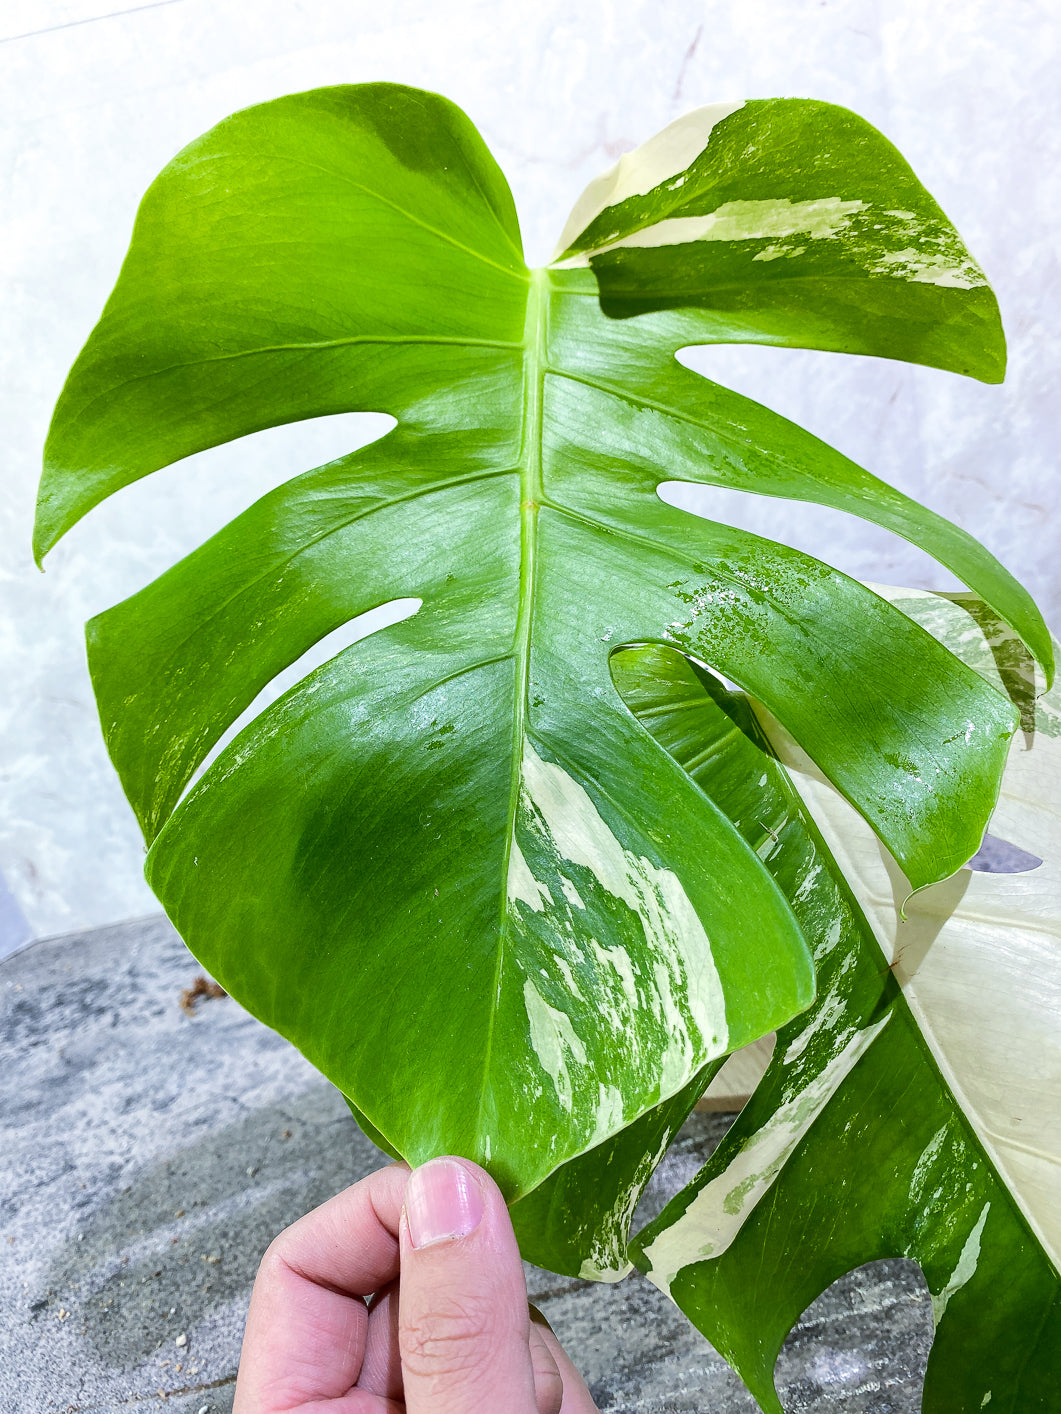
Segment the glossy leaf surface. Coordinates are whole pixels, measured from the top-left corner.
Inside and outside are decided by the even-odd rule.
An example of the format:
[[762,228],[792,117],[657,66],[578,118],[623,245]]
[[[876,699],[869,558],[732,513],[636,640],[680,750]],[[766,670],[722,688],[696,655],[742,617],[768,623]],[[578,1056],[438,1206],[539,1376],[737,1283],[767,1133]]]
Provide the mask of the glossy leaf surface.
[[[1040,619],[1024,592],[982,547],[775,415],[680,368],[674,351],[723,332],[705,311],[705,263],[689,248],[687,286],[662,301],[653,247],[623,253],[625,292],[642,269],[638,318],[614,318],[597,267],[526,271],[508,187],[469,121],[442,98],[389,84],[298,94],[233,116],[179,155],[147,193],[119,282],[61,397],[49,437],[37,526],[38,554],[107,494],[190,453],[280,422],[360,409],[393,414],[395,431],[359,453],[294,477],[141,592],[89,624],[90,664],[109,748],[151,846],[147,876],[191,948],[247,1007],[300,1045],[389,1144],[416,1162],[444,1148],[486,1161],[514,1198],[682,1093],[718,1058],[787,1020],[812,1000],[812,967],[794,911],[739,829],[629,712],[612,680],[608,656],[624,642],[667,641],[708,662],[764,702],[885,840],[916,887],[949,875],[978,847],[1017,718],[1010,703],[881,597],[805,555],[667,507],[655,493],[661,480],[707,481],[842,506],[909,536],[952,567],[1048,661]],[[851,264],[846,315],[858,350],[911,357],[878,307],[897,299],[933,333],[916,356],[993,378],[1003,353],[996,309],[980,277],[962,283],[894,259],[894,230],[871,259],[872,235],[843,219],[814,238]],[[831,151],[861,212],[884,199],[865,152],[884,140],[840,109],[782,104],[763,135],[788,153],[769,178],[787,211],[823,151]],[[421,600],[418,614],[346,649],[255,719],[177,804],[204,756],[267,683],[334,628],[395,597]],[[832,347],[811,317],[774,320],[779,288],[768,236],[728,227],[709,239],[744,269],[743,310],[761,306],[777,341]],[[894,164],[896,201],[953,260],[961,243],[904,166]],[[717,124],[687,161],[709,161],[739,109]]]
[[950,223],[895,148],[858,115],[833,105],[805,100],[773,99],[705,107],[685,115],[586,189],[560,240],[560,260],[567,265],[592,265],[607,311],[626,317],[654,307],[696,307],[707,341],[788,343],[899,358],[1001,382],[1005,350],[998,333],[996,304],[986,278]]
[[[1061,770],[1058,694],[1035,701],[1031,662],[1019,643],[978,601],[901,591],[896,601],[998,686],[1008,685],[1022,703],[1026,730],[1015,744],[992,829],[1045,861],[1030,873],[994,874],[964,871],[914,898],[902,922],[903,880],[872,835],[776,723],[765,723],[803,798],[770,761],[737,818],[761,820],[769,832],[762,852],[814,944],[820,991],[813,1008],[781,1030],[764,1080],[704,1170],[637,1239],[634,1257],[737,1368],[765,1411],[781,1414],[772,1372],[782,1341],[808,1304],[836,1278],[862,1263],[885,1256],[913,1256],[926,1272],[937,1328],[926,1379],[924,1409],[955,1414],[987,1408],[1053,1410],[1061,1367],[1061,1283],[1058,1278],[1061,1105],[1061,895],[1055,803]],[[714,731],[718,692],[684,665],[669,662],[656,671],[654,730],[697,776],[696,737]],[[748,733],[733,741],[733,752],[764,759]]]

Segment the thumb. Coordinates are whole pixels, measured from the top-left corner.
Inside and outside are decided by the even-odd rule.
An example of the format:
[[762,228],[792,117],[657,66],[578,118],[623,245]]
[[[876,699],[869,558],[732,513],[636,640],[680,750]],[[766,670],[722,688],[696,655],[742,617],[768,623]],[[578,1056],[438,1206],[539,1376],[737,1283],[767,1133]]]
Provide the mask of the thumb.
[[502,1195],[488,1175],[469,1160],[437,1158],[413,1171],[408,1182],[400,1225],[399,1343],[407,1414],[478,1414],[484,1410],[504,1410],[508,1414],[538,1414],[530,1352],[527,1294],[518,1248]]

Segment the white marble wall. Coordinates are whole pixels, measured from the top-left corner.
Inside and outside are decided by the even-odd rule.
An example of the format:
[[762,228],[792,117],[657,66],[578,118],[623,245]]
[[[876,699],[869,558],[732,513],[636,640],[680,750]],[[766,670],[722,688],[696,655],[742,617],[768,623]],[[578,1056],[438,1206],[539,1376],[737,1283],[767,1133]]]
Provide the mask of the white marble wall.
[[[0,916],[41,935],[145,913],[155,905],[140,878],[141,842],[100,740],[83,658],[82,621],[153,577],[270,485],[351,445],[349,419],[268,433],[149,478],[90,515],[52,555],[44,579],[31,566],[29,540],[39,456],[53,400],[115,277],[141,191],[179,147],[233,109],[290,91],[339,82],[388,78],[444,91],[474,118],[513,184],[532,263],[545,260],[572,201],[591,176],[689,106],[732,97],[810,95],[854,107],[895,141],[969,241],[998,290],[1010,341],[1011,375],[1000,389],[878,361],[760,349],[717,349],[692,356],[697,367],[793,417],[978,535],[1030,585],[1055,623],[1061,622],[1061,578],[1057,572],[1058,306],[1059,24],[1049,4],[1022,0],[740,0],[542,0],[519,6],[495,0],[140,0],[0,0],[0,152],[4,337],[0,346],[0,414],[6,452],[0,519],[0,869],[13,897]],[[859,576],[948,588],[950,580],[906,544],[841,516],[707,498],[696,504],[806,547]]]

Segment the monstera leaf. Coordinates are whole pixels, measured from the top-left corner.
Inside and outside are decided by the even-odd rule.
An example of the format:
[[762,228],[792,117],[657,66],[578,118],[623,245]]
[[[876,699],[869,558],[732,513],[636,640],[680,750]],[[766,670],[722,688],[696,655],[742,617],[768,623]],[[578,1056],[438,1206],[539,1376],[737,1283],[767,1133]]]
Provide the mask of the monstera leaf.
[[[744,339],[898,356],[997,380],[1004,354],[994,297],[950,225],[888,143],[851,113],[817,103],[779,100],[697,112],[656,138],[586,193],[548,270],[525,269],[509,189],[468,119],[442,98],[388,84],[300,94],[236,114],[179,154],[147,193],[118,283],[62,394],[48,441],[36,536],[38,557],[104,496],[188,454],[275,424],[357,409],[392,414],[395,430],[361,452],[293,477],[151,585],[89,624],[89,659],[108,747],[150,846],[147,877],[193,951],[248,1008],[290,1038],[336,1083],[379,1141],[416,1162],[445,1149],[486,1162],[514,1201],[549,1181],[555,1199],[571,1161],[652,1131],[660,1143],[718,1058],[789,1020],[813,1000],[813,970],[799,917],[743,832],[626,707],[609,664],[624,643],[667,642],[719,670],[766,705],[883,840],[915,888],[946,878],[977,850],[1018,715],[1010,702],[882,597],[803,554],[665,506],[655,488],[674,478],[743,488],[850,509],[917,542],[959,575],[1050,669],[1051,644],[1030,598],[976,542],[782,419],[680,367],[673,354],[692,342]],[[420,601],[415,615],[347,648],[250,723],[181,799],[205,755],[264,686],[334,628],[396,597]],[[586,1233],[585,1254],[603,1273],[610,1239]]]
[[[635,1260],[731,1361],[768,1414],[782,1414],[773,1384],[773,1365],[786,1334],[808,1304],[837,1277],[870,1259],[904,1255],[920,1262],[931,1292],[936,1333],[927,1372],[923,1409],[948,1414],[991,1409],[1055,1410],[1061,1374],[1061,955],[1061,839],[1055,810],[1061,779],[1061,695],[1036,699],[1032,665],[1018,640],[974,597],[881,591],[1021,705],[1023,731],[1014,746],[991,829],[1026,852],[1033,873],[960,873],[918,895],[901,915],[906,882],[876,838],[774,720],[764,724],[792,779],[773,762],[744,700],[726,699],[710,679],[668,650],[635,650],[626,674],[628,700],[753,841],[764,841],[763,855],[814,946],[819,992],[813,1007],[780,1031],[765,1078],[705,1168],[635,1240]],[[719,742],[728,763],[703,769],[703,742]]]

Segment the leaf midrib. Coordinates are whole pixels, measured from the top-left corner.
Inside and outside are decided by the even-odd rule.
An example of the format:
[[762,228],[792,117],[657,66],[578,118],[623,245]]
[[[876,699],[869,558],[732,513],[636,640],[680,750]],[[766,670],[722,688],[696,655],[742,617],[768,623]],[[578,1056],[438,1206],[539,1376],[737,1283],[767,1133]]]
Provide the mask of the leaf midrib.
[[523,750],[528,704],[530,641],[537,574],[538,511],[544,498],[542,474],[542,435],[544,383],[547,367],[547,321],[550,280],[547,269],[531,270],[524,330],[523,424],[518,465],[520,481],[520,575],[517,620],[513,646],[514,672],[512,754],[506,836],[501,872],[496,954],[479,1096],[477,1133],[482,1129],[504,961],[508,905],[508,878],[522,778]]

